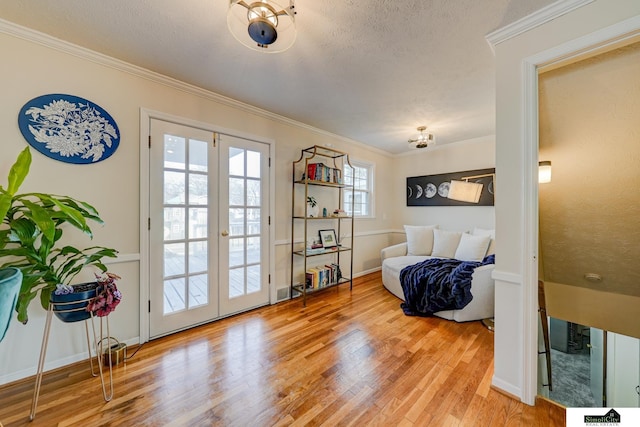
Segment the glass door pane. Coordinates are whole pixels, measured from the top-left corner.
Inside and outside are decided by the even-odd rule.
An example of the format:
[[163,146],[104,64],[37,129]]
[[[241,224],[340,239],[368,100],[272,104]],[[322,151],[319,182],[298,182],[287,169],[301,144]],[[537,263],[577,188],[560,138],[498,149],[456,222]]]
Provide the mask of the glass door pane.
[[195,325],[218,317],[218,304],[216,282],[218,268],[210,248],[217,248],[217,240],[213,246],[209,237],[211,224],[216,224],[217,210],[209,207],[210,198],[217,198],[217,169],[210,166],[215,158],[212,141],[212,133],[158,120],[152,120],[151,126],[150,203],[150,250],[151,256],[150,285],[150,336],[154,337]]
[[221,284],[227,283],[225,289],[221,291],[221,314],[229,314],[269,303],[268,283],[265,272],[267,267],[265,262],[267,250],[264,244],[268,235],[268,209],[264,192],[268,183],[268,147],[263,144],[231,137],[223,136],[221,140],[221,155],[227,159],[225,171],[221,164],[221,210],[224,202],[228,211],[228,223],[224,224],[221,243],[221,272],[225,277],[221,277]]

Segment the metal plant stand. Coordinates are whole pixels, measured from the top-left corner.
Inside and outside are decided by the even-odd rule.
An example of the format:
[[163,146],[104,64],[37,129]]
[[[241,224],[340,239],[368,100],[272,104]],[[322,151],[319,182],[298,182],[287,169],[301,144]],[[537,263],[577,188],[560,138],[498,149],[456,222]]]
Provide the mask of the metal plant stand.
[[[103,396],[106,402],[110,401],[114,395],[111,352],[107,350],[109,377],[108,385],[105,382],[104,364],[101,356],[103,353],[103,343],[106,339],[108,345],[110,334],[109,320],[108,315],[99,318],[99,336],[96,332],[95,317],[93,313],[89,313],[91,318],[84,320],[90,366],[90,372],[93,377],[100,376]],[[82,300],[78,300],[71,302],[50,302],[48,307],[42,343],[32,401],[30,416],[30,421],[35,418],[37,407],[49,337],[54,310],[57,312],[67,313],[85,311],[85,304],[80,308],[65,308],[73,305],[77,306],[79,303],[89,303],[93,298]],[[89,335],[89,322],[90,322],[93,335],[93,347],[98,366],[98,372],[95,371],[92,352],[92,346]],[[106,328],[106,336],[104,334]]]

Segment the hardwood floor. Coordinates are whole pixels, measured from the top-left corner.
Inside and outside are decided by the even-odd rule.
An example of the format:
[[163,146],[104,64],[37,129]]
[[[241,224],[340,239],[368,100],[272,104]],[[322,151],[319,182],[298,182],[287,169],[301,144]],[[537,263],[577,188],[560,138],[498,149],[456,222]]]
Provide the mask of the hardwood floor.
[[541,400],[536,407],[527,406],[490,388],[493,365],[493,335],[478,322],[457,323],[436,318],[407,317],[401,311],[398,299],[382,288],[379,272],[356,280],[351,293],[346,285],[310,296],[306,309],[299,299],[260,309],[147,343],[132,359],[114,369],[115,398],[106,404],[102,399],[99,379],[90,376],[87,362],[45,373],[36,420],[30,423],[28,419],[34,380],[23,381],[0,388],[0,420],[6,426],[141,426],[295,426],[314,425],[440,426],[565,426],[565,410]]

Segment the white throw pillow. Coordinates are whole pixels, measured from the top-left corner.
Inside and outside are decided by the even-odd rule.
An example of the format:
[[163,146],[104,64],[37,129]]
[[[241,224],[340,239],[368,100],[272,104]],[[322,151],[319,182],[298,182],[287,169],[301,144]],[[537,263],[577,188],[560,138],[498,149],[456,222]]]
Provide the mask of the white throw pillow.
[[490,236],[491,239],[487,250],[486,255],[490,255],[495,253],[495,229],[484,229],[475,227],[472,233],[472,234],[476,236]]
[[416,226],[404,225],[407,241],[407,255],[422,256],[426,256],[431,255],[434,237],[433,236],[433,229],[437,228],[439,225]]
[[462,234],[461,232],[456,232],[434,229],[433,231],[434,235],[433,250],[431,255],[435,257],[454,258],[455,253]]
[[463,233],[455,253],[455,258],[462,261],[482,261],[487,251],[491,238],[490,236],[475,236],[467,233]]

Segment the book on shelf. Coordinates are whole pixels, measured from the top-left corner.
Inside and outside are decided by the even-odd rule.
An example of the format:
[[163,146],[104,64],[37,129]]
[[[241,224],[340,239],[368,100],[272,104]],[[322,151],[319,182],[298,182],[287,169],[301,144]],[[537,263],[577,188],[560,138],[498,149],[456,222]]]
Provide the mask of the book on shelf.
[[342,277],[342,274],[339,265],[335,263],[331,263],[324,266],[318,266],[309,268],[305,274],[305,285],[307,289],[319,289],[339,282]]
[[325,251],[324,247],[316,248],[311,248],[307,247],[306,250],[306,254],[309,255],[319,254],[325,252]]
[[[331,183],[342,184],[342,174],[340,169],[336,168],[332,168],[327,166],[322,163],[309,163],[307,166],[306,177],[308,180],[326,182]],[[303,173],[303,181],[305,176]]]

